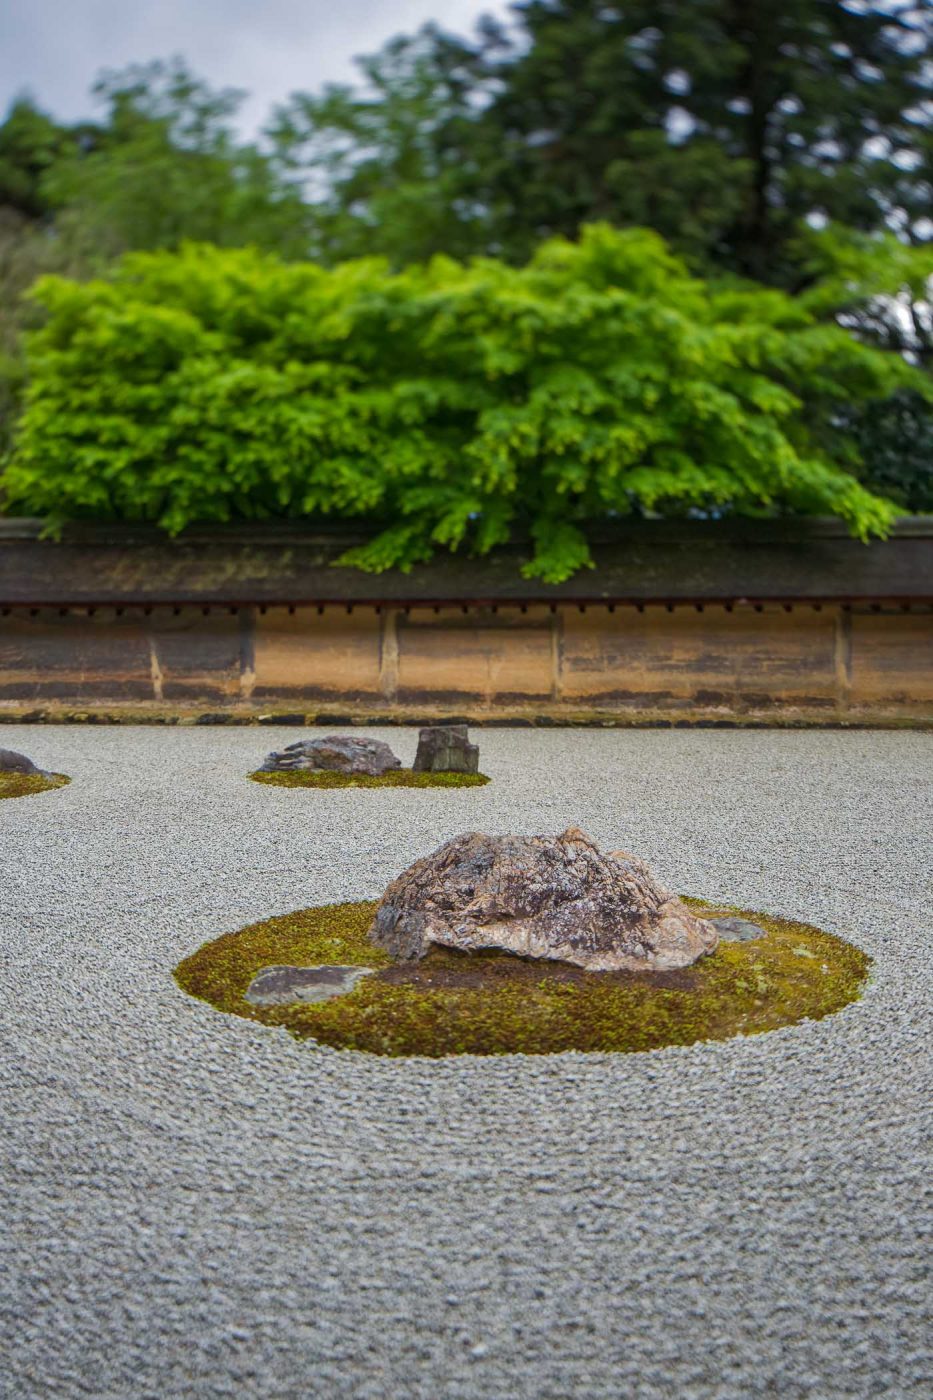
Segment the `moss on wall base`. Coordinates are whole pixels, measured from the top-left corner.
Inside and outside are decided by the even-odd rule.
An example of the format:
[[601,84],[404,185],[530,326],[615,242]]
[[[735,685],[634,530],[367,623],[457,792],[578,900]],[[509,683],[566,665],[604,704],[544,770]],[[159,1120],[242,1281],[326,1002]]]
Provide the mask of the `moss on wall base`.
[[379,776],[325,770],[257,771],[247,775],[255,782],[281,787],[330,789],[354,787],[379,788],[453,788],[483,786],[491,780],[487,776],[479,773],[471,774],[455,772],[419,772],[403,768],[389,771]]
[[40,773],[26,774],[2,772],[0,776],[0,799],[21,797],[49,791],[67,785],[71,779],[63,774]]
[[[571,1051],[630,1052],[759,1033],[833,1013],[859,997],[871,960],[847,942],[809,925],[687,899],[699,913],[739,913],[766,928],[767,936],[750,942],[726,942],[689,968],[669,973],[589,973],[575,967],[492,952],[467,954],[435,948],[419,963],[400,964],[369,942],[367,934],[376,905],[372,901],[322,906],[257,923],[209,942],[179,964],[174,973],[182,989],[220,1009],[332,1047],[384,1055],[543,1054]],[[330,963],[364,965],[377,970],[346,995],[324,1003],[261,1007],[245,1002],[244,993],[258,970],[272,964],[313,965]]]

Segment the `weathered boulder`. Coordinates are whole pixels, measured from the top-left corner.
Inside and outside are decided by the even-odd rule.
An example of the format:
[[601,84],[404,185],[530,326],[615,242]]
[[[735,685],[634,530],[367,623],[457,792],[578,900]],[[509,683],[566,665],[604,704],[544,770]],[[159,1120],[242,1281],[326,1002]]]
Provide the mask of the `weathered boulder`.
[[425,726],[420,729],[418,748],[413,767],[415,771],[476,773],[478,769],[479,747],[469,742],[467,725]]
[[348,965],[318,965],[305,967],[288,965],[271,965],[261,969],[253,978],[243,997],[253,1005],[267,1006],[299,1003],[314,1004],[349,993],[363,977],[370,975],[374,969]]
[[0,772],[33,775],[41,772],[33,762],[26,756],[16,751],[0,748]]
[[453,839],[411,866],[387,887],[368,933],[372,941],[400,959],[421,959],[433,943],[462,950],[500,949],[524,956],[570,962],[592,971],[681,969],[717,947],[718,935],[710,923],[693,915],[680,900],[657,882],[644,862],[621,850],[605,856],[583,832],[573,826],[557,837],[493,836],[473,832]]
[[259,771],[326,770],[373,776],[380,776],[388,770],[401,768],[401,763],[388,745],[381,741],[364,737],[334,735],[325,737],[299,741],[287,746],[283,751],[269,753]]

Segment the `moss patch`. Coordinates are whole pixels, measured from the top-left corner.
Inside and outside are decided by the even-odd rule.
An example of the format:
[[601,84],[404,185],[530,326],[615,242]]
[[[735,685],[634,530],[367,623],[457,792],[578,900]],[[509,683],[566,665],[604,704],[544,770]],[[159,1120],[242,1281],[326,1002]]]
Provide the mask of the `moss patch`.
[[[468,954],[434,948],[419,964],[398,964],[368,941],[367,933],[376,905],[372,902],[320,906],[258,923],[211,941],[179,964],[174,973],[182,989],[220,1009],[334,1047],[391,1056],[518,1053],[542,1054],[573,1050],[628,1052],[759,1033],[832,1013],[859,997],[871,960],[853,945],[811,926],[687,899],[689,906],[708,914],[737,913],[765,927],[768,936],[751,942],[722,942],[714,953],[681,972],[656,974],[588,973],[564,964],[547,964],[495,952]],[[363,964],[380,970],[344,997],[313,1005],[253,1007],[242,997],[254,975],[267,964]]]
[[248,775],[253,781],[269,785],[293,788],[317,788],[330,789],[354,787],[379,788],[450,788],[483,786],[490,781],[489,777],[481,773],[471,774],[452,772],[419,772],[403,768],[389,771],[379,776],[356,774],[326,770],[296,770],[284,772],[257,771]]
[[67,785],[71,779],[64,774],[24,774],[1,772],[0,777],[0,799],[21,797],[52,790]]

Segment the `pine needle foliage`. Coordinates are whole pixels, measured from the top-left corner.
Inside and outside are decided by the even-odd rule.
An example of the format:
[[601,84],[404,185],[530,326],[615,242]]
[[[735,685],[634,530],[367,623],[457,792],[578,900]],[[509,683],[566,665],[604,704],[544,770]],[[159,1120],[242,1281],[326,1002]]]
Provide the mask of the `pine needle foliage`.
[[124,256],[108,280],[41,279],[33,292],[46,321],[29,339],[27,401],[2,484],[8,509],[45,517],[53,530],[71,518],[157,523],[173,534],[194,523],[275,519],[358,521],[370,538],[343,561],[372,571],[411,567],[443,547],[483,553],[517,535],[532,540],[526,574],[555,584],[592,562],[586,535],[596,522],[638,514],[836,514],[861,538],[886,532],[896,509],[857,482],[854,440],[839,427],[841,410],[908,388],[929,395],[929,382],[899,356],[867,345],[780,291],[692,276],[654,232],[592,225],[577,242],[549,240],[521,270],[487,257],[464,264],[442,257],[395,272],[375,258],[329,268],[284,262],[255,250],[200,245]]

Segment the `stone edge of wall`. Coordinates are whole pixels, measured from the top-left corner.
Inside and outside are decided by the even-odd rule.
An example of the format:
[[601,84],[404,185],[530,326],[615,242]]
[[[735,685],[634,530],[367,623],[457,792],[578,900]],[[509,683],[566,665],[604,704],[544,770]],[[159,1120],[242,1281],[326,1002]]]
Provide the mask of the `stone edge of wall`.
[[394,709],[386,711],[352,708],[337,710],[264,709],[237,705],[214,710],[204,708],[100,705],[82,706],[40,706],[0,701],[0,725],[64,725],[198,727],[204,726],[305,728],[408,727],[442,723],[464,723],[476,728],[733,729],[743,730],[778,729],[886,730],[933,731],[933,705],[924,712],[908,714],[869,707],[841,715],[802,708],[724,715],[720,712],[695,709],[662,713],[648,709],[623,713],[592,711],[515,712],[508,708],[492,713],[467,708],[455,714],[445,708]]
[[900,520],[888,540],[864,544],[850,538],[841,522],[821,520],[729,521],[647,521],[598,532],[593,541],[595,566],[556,586],[521,577],[529,550],[520,541],[479,560],[448,554],[404,574],[394,569],[378,576],[334,565],[342,552],[361,536],[282,525],[204,529],[169,538],[151,527],[72,526],[58,543],[41,539],[41,522],[0,518],[0,607],[212,605],[234,607],[321,604],[405,605],[482,603],[809,601],[933,601],[933,516]]

